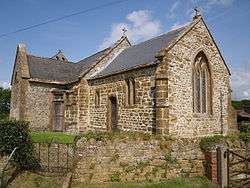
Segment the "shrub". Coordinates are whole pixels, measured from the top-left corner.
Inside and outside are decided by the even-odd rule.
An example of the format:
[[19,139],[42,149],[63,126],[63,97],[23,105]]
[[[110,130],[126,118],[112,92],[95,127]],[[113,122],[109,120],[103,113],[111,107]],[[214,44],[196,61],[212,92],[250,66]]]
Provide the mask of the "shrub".
[[239,128],[240,132],[241,132],[245,133],[250,132],[250,122],[241,122],[243,123],[239,124]]
[[250,139],[250,134],[249,132],[247,133],[240,133],[240,134],[236,136],[236,135],[227,136],[219,135],[211,136],[202,138],[200,142],[200,148],[204,151],[205,151],[213,146],[220,144],[222,144],[226,142],[227,141],[244,141],[246,144]]
[[3,120],[4,120],[8,119],[10,110],[10,105],[11,93],[10,89],[5,89],[1,87],[0,88],[0,121]]
[[246,143],[250,142],[250,131],[246,132],[240,133],[239,138],[245,142]]
[[121,181],[120,174],[119,172],[115,172],[115,173],[111,175],[110,180],[112,182],[120,182]]
[[211,136],[202,138],[200,142],[200,148],[205,151],[206,150],[215,145],[222,143],[222,142],[224,138],[222,135],[214,135],[216,136]]
[[172,157],[171,153],[167,153],[164,157],[165,161],[171,163],[175,163],[178,161],[176,159]]
[[0,124],[0,152],[1,154],[10,155],[16,146],[18,148],[17,149],[13,157],[12,163],[19,168],[24,169],[33,169],[37,167],[38,167],[38,163],[35,158],[34,146],[33,146],[29,132],[28,124],[27,122],[10,120],[12,121],[1,121]]

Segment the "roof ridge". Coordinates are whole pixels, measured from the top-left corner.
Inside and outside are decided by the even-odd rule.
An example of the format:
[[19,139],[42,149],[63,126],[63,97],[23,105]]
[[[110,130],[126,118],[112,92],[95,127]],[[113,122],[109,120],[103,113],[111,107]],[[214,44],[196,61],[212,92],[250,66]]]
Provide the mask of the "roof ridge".
[[154,40],[168,34],[172,32],[177,32],[175,31],[181,30],[189,26],[191,23],[189,22],[188,24],[179,28],[168,31],[163,33],[159,35],[149,39],[141,42],[137,44],[130,46],[132,47],[142,44],[148,42],[152,40]]
[[[47,59],[55,61],[62,63],[63,61],[55,59],[54,59],[51,57],[39,56],[31,54],[27,54],[27,56],[30,56],[42,59]],[[70,63],[75,64],[75,62],[69,61],[65,62],[66,63]]]

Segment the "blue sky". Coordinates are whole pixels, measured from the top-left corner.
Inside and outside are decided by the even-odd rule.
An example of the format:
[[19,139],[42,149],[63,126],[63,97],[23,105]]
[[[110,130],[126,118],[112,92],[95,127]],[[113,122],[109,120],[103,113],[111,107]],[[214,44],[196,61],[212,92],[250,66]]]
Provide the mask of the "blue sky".
[[[77,15],[66,19],[29,30],[7,36],[0,39],[0,85],[6,86],[9,83],[14,62],[16,46],[19,43],[26,43],[29,53],[36,55],[50,57],[54,55],[61,48],[70,61],[77,61],[109,45],[121,36],[121,28],[125,26],[128,30],[127,35],[134,44],[145,40],[191,21],[193,7],[197,5],[202,10],[202,14],[220,49],[232,73],[233,96],[237,99],[250,98],[250,8],[250,0],[144,0],[128,0],[128,1],[108,7],[89,12],[85,14]],[[25,26],[39,23],[44,21],[87,9],[104,3],[108,3],[115,0],[44,0],[1,0],[0,7],[0,35],[6,33],[19,29]]]

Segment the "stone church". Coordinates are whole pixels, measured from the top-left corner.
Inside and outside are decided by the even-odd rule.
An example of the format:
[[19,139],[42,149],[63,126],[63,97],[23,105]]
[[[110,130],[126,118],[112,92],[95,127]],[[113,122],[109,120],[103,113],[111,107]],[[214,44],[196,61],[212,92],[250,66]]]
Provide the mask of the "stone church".
[[217,134],[230,134],[235,128],[234,112],[231,106],[230,72],[209,30],[201,16],[196,16],[191,23],[183,27],[171,31],[141,43],[133,45],[129,42],[128,38],[124,35],[112,46],[96,53],[77,62],[69,62],[61,50],[52,57],[41,57],[32,55],[28,53],[24,44],[18,45],[11,83],[12,87],[11,106],[11,118],[28,121],[32,130],[47,131],[62,131],[74,133],[84,132],[89,130],[104,131],[135,131],[151,133],[156,133],[181,137],[193,137]]

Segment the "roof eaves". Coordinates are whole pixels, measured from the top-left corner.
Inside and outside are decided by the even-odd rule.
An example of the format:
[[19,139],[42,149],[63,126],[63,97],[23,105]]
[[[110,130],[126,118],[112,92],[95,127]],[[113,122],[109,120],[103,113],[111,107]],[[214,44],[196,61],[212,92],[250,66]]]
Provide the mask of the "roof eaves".
[[64,85],[71,84],[76,82],[79,80],[71,81],[53,81],[44,79],[30,78],[29,81],[31,82],[44,83],[49,84]]

